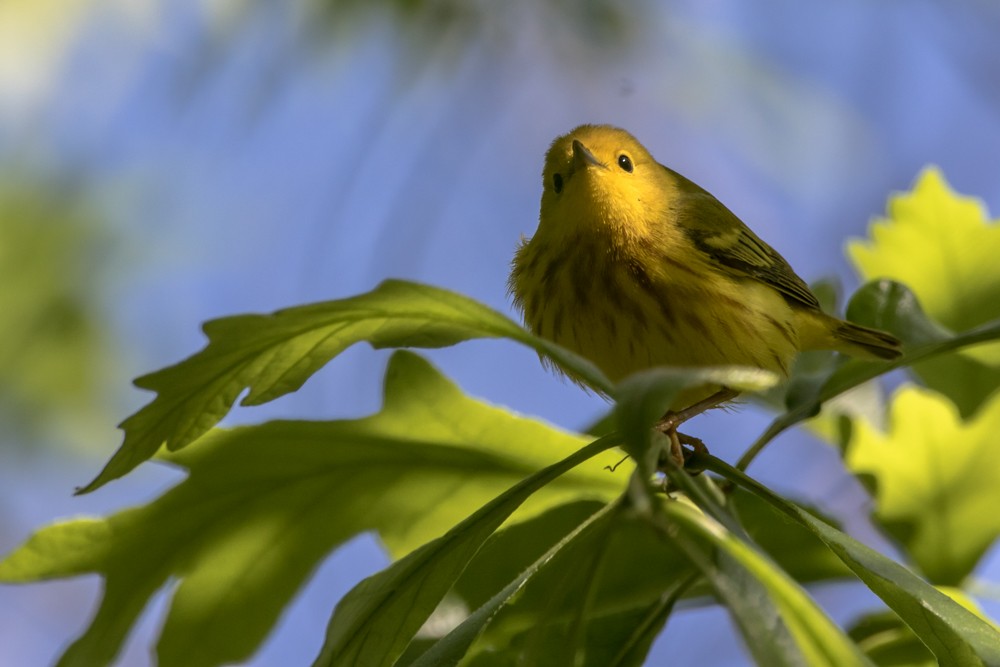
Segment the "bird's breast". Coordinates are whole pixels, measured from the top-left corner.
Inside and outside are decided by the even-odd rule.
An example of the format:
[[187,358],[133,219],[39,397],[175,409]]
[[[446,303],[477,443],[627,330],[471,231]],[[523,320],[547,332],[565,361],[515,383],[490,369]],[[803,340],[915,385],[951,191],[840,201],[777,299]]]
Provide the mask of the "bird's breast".
[[604,246],[602,250],[581,243],[537,248],[517,261],[511,284],[530,330],[589,359],[615,382],[634,372],[656,366],[699,366],[738,365],[755,367],[786,375],[799,346],[792,310],[778,292],[753,280],[736,280],[691,264],[680,257],[643,258]]

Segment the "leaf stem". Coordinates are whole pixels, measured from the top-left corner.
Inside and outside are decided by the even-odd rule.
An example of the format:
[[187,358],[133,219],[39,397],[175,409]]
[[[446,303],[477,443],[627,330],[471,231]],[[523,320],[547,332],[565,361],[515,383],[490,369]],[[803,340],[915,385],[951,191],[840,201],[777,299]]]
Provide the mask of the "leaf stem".
[[949,339],[920,346],[893,362],[867,364],[854,372],[838,376],[836,371],[821,389],[816,398],[797,407],[777,417],[740,458],[734,468],[743,472],[750,464],[773,439],[791,427],[817,414],[823,403],[853,388],[895,369],[907,366],[943,354],[974,345],[1000,339],[1000,320],[996,320]]

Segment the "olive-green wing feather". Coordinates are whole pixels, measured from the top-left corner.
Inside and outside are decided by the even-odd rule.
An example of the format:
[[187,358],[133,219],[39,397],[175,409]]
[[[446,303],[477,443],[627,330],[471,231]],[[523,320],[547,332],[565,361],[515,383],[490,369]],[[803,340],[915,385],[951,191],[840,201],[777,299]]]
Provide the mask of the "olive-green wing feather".
[[752,232],[740,219],[712,195],[696,184],[666,167],[664,167],[675,180],[678,196],[675,209],[681,227],[697,249],[711,257],[722,271],[739,278],[751,278],[771,286],[796,305],[819,309],[819,303],[806,284],[794,271],[784,258]]

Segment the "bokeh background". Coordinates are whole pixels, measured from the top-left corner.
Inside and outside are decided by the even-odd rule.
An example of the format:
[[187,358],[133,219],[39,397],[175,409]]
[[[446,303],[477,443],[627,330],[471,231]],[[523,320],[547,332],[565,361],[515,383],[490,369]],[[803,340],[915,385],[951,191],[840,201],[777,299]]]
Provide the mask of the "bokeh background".
[[[676,0],[671,2],[428,0],[255,0],[2,0],[0,9],[0,554],[12,550],[38,526],[64,516],[105,513],[148,500],[178,479],[176,472],[152,463],[87,497],[71,497],[74,487],[89,480],[121,441],[114,425],[150,397],[130,387],[130,378],[179,360],[202,347],[201,321],[237,312],[260,311],[367,291],[385,277],[403,277],[453,288],[509,313],[505,275],[518,238],[536,227],[542,157],[552,138],[583,122],[608,122],[628,128],[662,161],[708,188],[778,249],[808,281],[835,279],[847,294],[858,285],[842,252],[846,237],[863,235],[891,191],[907,189],[923,165],[937,164],[957,191],[981,196],[996,216],[1000,204],[1000,6],[987,0],[804,3],[791,0]],[[542,370],[533,352],[503,342],[473,342],[429,355],[470,394],[574,429],[599,418],[606,404]],[[0,589],[0,665],[47,665],[85,625],[101,588],[98,577]],[[772,444],[751,471],[790,496],[815,502],[891,554],[865,526],[866,498],[831,448],[797,431]],[[365,536],[328,559],[252,665],[307,664],[315,655],[335,599],[386,562],[373,538]],[[385,353],[358,346],[341,356],[297,394],[260,408],[234,411],[226,423],[256,422],[273,417],[348,418],[377,410]],[[654,650],[650,663],[744,665],[738,640],[723,611],[699,608],[675,615]],[[691,428],[731,461],[770,420],[765,411],[749,406],[700,418]],[[820,603],[844,624],[876,604],[862,586],[815,587]],[[168,592],[150,605],[119,663],[146,666]],[[992,554],[981,573],[984,583],[1000,579],[1000,556]],[[1000,605],[986,599],[983,606],[997,619]]]

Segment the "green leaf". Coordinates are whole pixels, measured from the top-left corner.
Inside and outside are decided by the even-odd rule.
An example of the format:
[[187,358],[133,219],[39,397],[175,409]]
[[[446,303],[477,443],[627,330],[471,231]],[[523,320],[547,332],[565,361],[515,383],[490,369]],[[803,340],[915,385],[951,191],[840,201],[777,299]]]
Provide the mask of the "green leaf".
[[[854,239],[847,245],[847,253],[865,280],[887,278],[905,284],[915,293],[930,316],[952,331],[964,331],[1000,317],[1000,265],[997,261],[997,250],[1000,246],[1000,224],[990,220],[984,204],[976,198],[960,196],[951,189],[938,168],[929,167],[919,175],[913,191],[890,197],[887,218],[876,220],[870,227],[871,240]],[[965,352],[995,364],[1000,364],[1000,344]]]
[[884,611],[862,617],[849,629],[848,634],[874,663],[880,667],[935,667],[939,664],[933,655],[906,624],[892,611]]
[[850,360],[841,365],[831,374],[817,394],[810,400],[804,400],[774,420],[741,457],[736,467],[741,470],[745,469],[772,440],[789,428],[817,414],[824,403],[891,370],[935,358],[953,351],[982,343],[1000,340],[1000,319],[944,340],[918,345],[906,350],[902,358],[888,363]]
[[777,375],[761,368],[735,367],[702,367],[692,368],[658,367],[632,374],[620,383],[614,393],[617,401],[616,410],[619,428],[625,438],[640,441],[648,435],[650,425],[663,415],[672,399],[679,391],[692,386],[718,384],[742,391],[757,392],[773,387],[779,380]]
[[[761,369],[737,367],[673,368],[659,367],[633,374],[620,383],[615,392],[616,398],[615,414],[619,430],[625,443],[624,448],[635,461],[641,472],[639,479],[649,480],[655,468],[660,453],[653,445],[655,435],[651,426],[663,415],[677,394],[685,388],[707,384],[726,386],[737,390],[758,391],[774,386],[778,380],[777,375]],[[640,496],[632,496],[640,512],[644,510],[643,505],[649,501]]]
[[[879,280],[865,284],[852,296],[847,309],[847,316],[851,321],[894,333],[911,349],[949,340],[953,335],[929,320],[920,307],[915,295],[904,285],[888,280]],[[871,380],[842,393],[825,402],[819,414],[806,423],[807,428],[821,438],[843,449],[849,439],[852,420],[862,418],[880,426],[884,421],[886,396],[880,384]],[[816,401],[826,387],[853,373],[879,369],[879,364],[868,364],[839,356],[840,363],[832,363],[824,373],[813,377],[807,391],[800,392],[799,402],[788,406],[793,408]],[[953,368],[949,362],[959,358],[953,355],[944,355],[917,365],[918,366],[943,362]]]
[[667,542],[679,549],[710,583],[719,601],[728,608],[756,662],[768,665],[859,665],[868,663],[841,631],[788,575],[757,549],[730,511],[722,505],[723,495],[708,479],[695,480],[671,463],[664,469],[671,482],[686,495],[689,502],[662,502],[652,494],[650,475],[655,466],[657,452],[648,426],[662,412],[664,403],[683,387],[706,382],[737,388],[772,386],[776,379],[772,374],[747,373],[745,369],[706,369],[699,379],[697,372],[681,372],[670,369],[656,369],[629,377],[619,386],[617,411],[626,448],[638,462],[627,493],[637,514],[659,530]]
[[578,465],[614,446],[617,441],[611,437],[595,441],[568,457],[538,472],[492,500],[441,537],[423,546],[384,570],[362,581],[339,602],[329,623],[326,641],[313,666],[334,666],[371,667],[391,665],[402,653],[409,641],[449,590],[484,541],[532,494]]
[[894,333],[910,346],[919,346],[943,341],[955,336],[952,332],[929,319],[920,304],[918,297],[904,284],[889,279],[882,279],[867,283],[860,288],[851,298],[847,308],[847,315],[850,320]]
[[[732,510],[749,536],[782,570],[799,583],[811,583],[842,579],[852,576],[850,569],[817,538],[815,534],[800,524],[780,515],[776,519],[774,511],[769,504],[754,494],[738,487],[730,492],[729,503]],[[799,506],[802,510],[814,515],[819,520],[831,525],[835,525],[832,520],[821,515],[815,509]]]
[[[472,666],[520,664],[563,664],[566,650],[577,641],[588,665],[639,665],[667,618],[677,597],[705,599],[712,591],[704,584],[688,585],[694,571],[685,556],[633,513],[620,512],[605,532],[593,532],[575,541],[544,566],[491,617],[465,660]],[[601,506],[591,502],[581,502],[555,508],[539,516],[500,531],[491,537],[467,567],[452,591],[472,609],[480,609],[494,594],[531,567],[553,543],[596,512]],[[808,530],[789,520],[775,520],[774,511],[763,501],[739,489],[731,500],[749,534],[796,581],[828,581],[850,575],[850,570]],[[588,560],[599,554],[603,557],[598,571],[588,565]],[[585,629],[578,639],[573,627]]]
[[[540,571],[558,571],[562,581],[583,585],[568,587],[561,591],[562,595],[577,593],[583,588],[583,594],[574,596],[580,604],[579,611],[582,616],[586,609],[587,591],[593,588],[595,582],[590,578],[579,578],[581,572],[593,573],[605,554],[605,541],[614,528],[619,515],[620,503],[610,503],[589,517],[527,568],[413,663],[414,667],[435,667],[457,664],[468,652],[469,648],[498,611],[506,605]],[[584,656],[584,648],[573,641],[575,632],[585,630],[565,622],[554,622],[549,614],[534,616],[536,627],[524,650],[520,651],[517,660],[524,664],[574,664],[578,656]],[[558,637],[550,632],[558,625],[571,626]]]
[[963,422],[949,399],[925,389],[909,386],[899,389],[891,402],[888,429],[884,434],[863,420],[856,421],[845,459],[847,466],[856,474],[874,479],[875,519],[901,542],[909,555],[931,582],[941,585],[957,585],[967,577],[1000,534],[1000,450],[997,446],[997,434],[1000,430],[1000,393],[995,394],[970,421]]
[[[856,293],[849,306],[848,312],[852,319],[884,329],[897,335],[912,349],[945,341],[953,337],[952,333],[927,317],[914,293],[905,286],[888,280],[868,284]],[[988,365],[973,355],[958,353],[940,355],[913,364],[912,369],[925,384],[949,396],[959,408],[964,417],[971,416],[1000,384],[1000,365]],[[986,349],[981,345],[966,348],[970,350]]]
[[563,538],[605,506],[606,502],[591,500],[582,500],[554,507],[538,515],[514,524],[508,524],[491,536],[470,562],[450,593],[456,596],[470,609],[477,609],[513,580]]
[[905,568],[818,519],[794,504],[783,499],[742,472],[711,456],[702,456],[699,463],[750,491],[771,505],[775,510],[808,528],[820,539],[877,595],[902,618],[944,667],[966,667],[1000,664],[1000,634],[989,624]]
[[627,661],[643,657],[665,621],[670,605],[682,585],[687,584],[693,572],[683,555],[662,539],[636,513],[618,510],[561,550],[532,577],[513,599],[493,600],[496,612],[470,651],[472,665],[536,664],[543,665],[572,664],[580,660],[586,665],[633,664]]
[[[866,615],[853,624],[848,634],[870,658],[880,667],[932,667],[939,664],[924,644],[920,641],[909,627],[893,612],[887,610]],[[941,587],[941,592],[950,597],[970,611],[985,619],[975,602],[959,589]]]
[[47,187],[6,169],[0,187],[0,309],[5,323],[0,329],[0,420],[4,425],[6,447],[48,442],[90,446],[103,437],[110,418],[107,380],[114,375],[108,340],[108,324],[102,321],[99,305],[104,266],[116,239],[100,224],[86,197],[68,197],[52,183]]
[[87,493],[125,474],[155,454],[162,444],[173,450],[182,449],[224,418],[240,394],[248,390],[240,405],[259,405],[296,390],[316,371],[349,346],[364,341],[375,347],[445,347],[467,339],[505,337],[524,344],[554,360],[558,365],[596,389],[610,394],[611,384],[591,363],[545,340],[536,338],[510,319],[469,298],[439,288],[390,279],[369,293],[349,298],[286,309],[267,315],[243,315],[206,322],[203,329],[210,341],[204,349],[180,363],[135,380],[137,387],[158,392],[154,400],[120,424],[125,433],[124,441],[98,476],[77,493]]
[[[505,528],[492,536],[468,566],[452,591],[471,608],[476,609],[538,558],[559,539],[600,508],[598,501],[581,501],[553,508],[540,515]],[[748,492],[738,488],[730,493],[729,503],[748,535],[795,580],[801,582],[827,581],[852,576],[850,570],[808,529],[784,517],[776,521],[774,511],[767,503]],[[619,564],[612,573],[605,573],[605,577],[612,577],[606,591],[608,608],[648,605],[656,597],[655,589],[668,587],[675,578],[669,571],[684,566],[682,555],[674,551],[664,552],[661,540],[651,538],[643,545],[641,535],[631,535],[624,539],[621,552],[609,556],[609,560]],[[540,588],[539,577],[518,598],[518,605],[527,605],[533,590]],[[703,586],[692,586],[686,597],[703,597],[710,592]],[[538,602],[543,604],[552,598],[548,591],[539,593]],[[806,509],[827,523],[834,524],[811,508]],[[662,567],[649,566],[658,562]]]
[[[179,580],[158,646],[160,667],[212,665],[241,661],[252,654],[317,564],[333,549],[363,531],[377,530],[393,554],[402,554],[439,535],[480,506],[544,466],[576,452],[589,441],[468,398],[418,356],[401,351],[392,357],[386,374],[385,405],[380,413],[357,420],[326,422],[274,422],[258,426],[215,431],[180,452],[163,453],[164,458],[189,470],[189,477],[150,504],[100,520],[74,520],[42,529],[0,564],[0,579],[12,583],[98,572],[106,578],[105,594],[93,623],[63,656],[63,666],[111,663],[129,629],[154,592],[172,579]],[[610,452],[582,464],[537,493],[523,506],[515,519],[524,519],[553,506],[585,498],[607,501],[620,493],[624,478],[603,468],[621,457]]]
[[651,517],[666,535],[682,549],[712,585],[720,601],[728,608],[756,662],[762,665],[826,665],[833,667],[870,664],[857,648],[802,589],[785,573],[750,544],[727,530],[713,519],[684,503],[670,501],[662,506],[663,513]]
[[[686,557],[633,513],[622,513],[614,518],[613,530],[573,544],[572,554],[581,549],[585,555],[558,555],[492,617],[467,659],[471,666],[529,663],[525,650],[549,651],[534,664],[560,664],[554,656],[573,642],[572,621],[584,608],[583,599],[587,599],[587,613],[580,623],[585,629],[583,649],[589,665],[638,664],[665,622],[676,596],[705,599],[712,591],[703,583],[687,586],[692,568]],[[527,569],[555,541],[600,508],[592,502],[560,507],[494,534],[472,561],[452,590],[474,610],[487,602],[490,596]],[[850,571],[811,531],[789,520],[777,520],[771,507],[747,491],[737,490],[731,501],[749,535],[794,579],[801,582],[829,581],[851,575]],[[597,577],[584,567],[588,556],[603,552],[603,564]]]
[[[996,261],[1000,240],[1000,224],[990,220],[984,205],[977,199],[960,196],[951,190],[938,168],[927,168],[919,176],[912,192],[896,195],[889,200],[888,218],[875,221],[870,229],[871,241],[856,239],[848,244],[848,254],[863,277],[895,280],[908,286],[931,319],[946,331],[963,332],[1000,317],[1000,264]],[[964,349],[957,355],[915,368],[918,375],[934,388],[953,397],[966,415],[970,415],[1000,381],[1000,344],[993,343]],[[922,332],[889,328],[909,342],[909,334]],[[968,372],[975,375],[975,384],[970,388]]]

